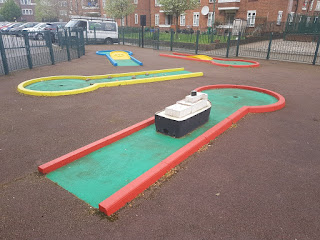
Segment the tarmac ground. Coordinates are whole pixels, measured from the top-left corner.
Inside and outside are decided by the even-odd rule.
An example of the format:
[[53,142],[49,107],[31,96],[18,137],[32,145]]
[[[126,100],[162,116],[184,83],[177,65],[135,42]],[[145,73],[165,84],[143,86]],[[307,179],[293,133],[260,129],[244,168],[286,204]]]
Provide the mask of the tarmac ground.
[[[0,176],[1,185],[0,210],[1,214],[0,239],[228,239],[252,240],[261,239],[304,239],[319,239],[320,231],[320,67],[304,64],[259,60],[261,67],[240,69],[220,67],[205,63],[162,57],[158,54],[167,52],[121,45],[86,46],[86,55],[72,61],[14,72],[7,76],[0,76],[0,157],[1,161]],[[286,98],[286,107],[276,112],[248,115],[231,128],[186,160],[138,197],[111,217],[106,216],[38,173],[37,166],[148,118],[158,111],[184,97],[192,90],[201,86],[215,84],[239,84],[264,88],[277,92]],[[16,91],[19,83],[33,78],[57,75],[91,75],[171,68],[182,67],[191,72],[204,71],[204,77],[98,89],[92,92],[75,95],[56,97],[39,97],[20,94]],[[95,54],[99,50],[132,50],[133,56],[143,62],[143,67],[113,67],[106,58]]]

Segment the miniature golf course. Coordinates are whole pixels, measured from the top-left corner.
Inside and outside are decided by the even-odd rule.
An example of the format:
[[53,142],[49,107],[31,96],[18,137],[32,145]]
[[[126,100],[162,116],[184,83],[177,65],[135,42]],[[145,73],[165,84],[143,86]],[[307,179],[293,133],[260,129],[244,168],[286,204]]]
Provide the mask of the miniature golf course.
[[246,86],[234,85],[213,85],[195,89],[207,93],[212,105],[209,121],[186,136],[178,139],[155,132],[154,117],[150,118],[121,131],[111,135],[49,162],[38,167],[39,171],[47,176],[51,180],[87,203],[108,215],[112,214],[137,196],[172,168],[194,153],[201,147],[219,135],[248,113],[269,112],[278,110],[284,107],[285,101],[282,96],[274,92],[264,89]]
[[130,51],[123,51],[109,50],[105,50],[103,51],[97,51],[96,54],[101,55],[105,55],[110,62],[113,66],[141,66],[144,64],[132,56],[133,53]]
[[24,94],[39,96],[55,96],[70,95],[93,91],[101,87],[111,87],[123,85],[127,85],[144,83],[162,81],[182,79],[186,78],[203,76],[203,72],[196,72],[194,73],[184,70],[184,68],[174,68],[172,69],[154,70],[137,72],[89,76],[73,76],[69,75],[45,77],[28,80],[18,85],[18,91]]
[[210,57],[206,55],[194,55],[174,52],[173,55],[165,54],[160,54],[160,56],[175,58],[195,61],[206,62],[214,65],[226,67],[243,68],[247,68],[258,67],[260,64],[258,62],[250,60],[236,59],[227,59],[212,57]]

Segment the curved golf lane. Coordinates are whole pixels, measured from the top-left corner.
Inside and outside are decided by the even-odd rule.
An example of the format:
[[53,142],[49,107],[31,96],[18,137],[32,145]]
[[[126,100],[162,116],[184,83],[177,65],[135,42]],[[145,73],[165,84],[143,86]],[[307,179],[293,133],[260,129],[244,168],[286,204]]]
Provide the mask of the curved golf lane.
[[208,122],[191,133],[180,139],[176,139],[156,132],[153,124],[120,140],[91,153],[48,174],[47,177],[92,206],[98,208],[98,204],[166,158],[226,118],[239,109],[244,106],[254,106],[269,105],[277,102],[279,100],[268,94],[250,90],[231,88],[221,88],[202,91],[208,94],[209,99],[212,103],[212,108]]

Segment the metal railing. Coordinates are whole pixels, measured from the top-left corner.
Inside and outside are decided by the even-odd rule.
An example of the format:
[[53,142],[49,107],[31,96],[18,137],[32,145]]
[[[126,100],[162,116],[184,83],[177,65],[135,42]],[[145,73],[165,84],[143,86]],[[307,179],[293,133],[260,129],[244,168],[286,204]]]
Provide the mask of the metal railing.
[[27,68],[31,69],[37,66],[49,65],[65,61],[71,61],[72,59],[79,58],[85,54],[85,47],[83,33],[82,29],[75,29],[71,31],[67,29],[61,29],[56,32],[45,31],[31,32],[18,32],[0,33],[0,49],[1,53],[0,58],[0,75],[7,74],[13,71]]
[[[146,28],[143,32],[141,28],[122,27],[119,31],[119,44],[128,45],[132,45],[141,47],[152,48],[156,50],[161,50],[185,52],[197,54],[204,54],[212,56],[229,57],[245,57],[265,59],[306,63],[316,65],[320,65],[319,46],[320,38],[320,34],[300,34],[298,33],[292,34],[284,32],[285,26],[285,22],[279,25],[275,23],[264,23],[252,28],[247,27],[236,33],[230,29],[219,30],[215,32],[183,31],[176,33],[171,29],[163,30]],[[144,40],[142,43],[142,33]]]

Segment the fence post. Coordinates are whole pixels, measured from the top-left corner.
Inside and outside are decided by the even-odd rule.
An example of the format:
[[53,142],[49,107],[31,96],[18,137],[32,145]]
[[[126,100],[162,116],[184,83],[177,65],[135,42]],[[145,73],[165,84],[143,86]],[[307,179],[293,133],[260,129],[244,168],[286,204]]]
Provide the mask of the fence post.
[[85,46],[84,37],[84,33],[82,28],[79,29],[80,44],[82,48],[82,55],[85,55]]
[[28,64],[29,69],[32,69],[33,68],[32,57],[31,59],[30,44],[28,34],[28,32],[23,31],[23,35],[25,44],[26,51]]
[[196,41],[196,45],[195,54],[198,54],[199,44],[199,40],[200,30],[197,30]]
[[317,44],[314,57],[313,62],[312,64],[315,65],[316,63],[316,61],[319,49],[320,41],[320,36],[319,34]]
[[125,28],[123,25],[122,30],[123,35],[122,33],[122,41],[124,46],[125,44]]
[[170,51],[174,50],[173,49],[173,45],[174,33],[173,29],[170,29],[171,34],[170,43]]
[[271,47],[273,35],[273,32],[271,32],[270,35],[270,39],[268,47],[267,55],[266,59],[269,60],[270,56]]
[[79,30],[78,29],[74,31],[76,31],[76,37],[77,51],[78,58],[82,57],[81,56],[80,54],[80,50],[79,35]]
[[228,35],[227,43],[227,47],[226,58],[230,57],[229,56],[230,41],[231,37],[231,32],[229,32]]
[[236,53],[236,57],[238,57],[239,53],[239,49],[241,36],[241,32],[239,30],[237,44]]
[[71,61],[70,48],[70,42],[67,29],[65,29],[65,39],[67,54],[68,61]]
[[52,44],[50,33],[51,32],[47,30],[46,32],[45,30],[45,37],[47,44],[47,46],[49,49],[50,56],[52,65],[56,64],[55,63],[54,54]]
[[9,73],[9,69],[6,55],[5,50],[4,44],[3,41],[2,34],[0,31],[0,49],[2,60],[4,71],[5,75],[8,75]]
[[[88,44],[88,33],[87,28],[85,29],[86,33],[86,44]],[[69,27],[69,29],[70,29],[70,28]]]
[[157,50],[159,50],[160,40],[160,30],[158,27],[157,32]]
[[141,47],[141,35],[140,28],[138,28],[138,46]]

